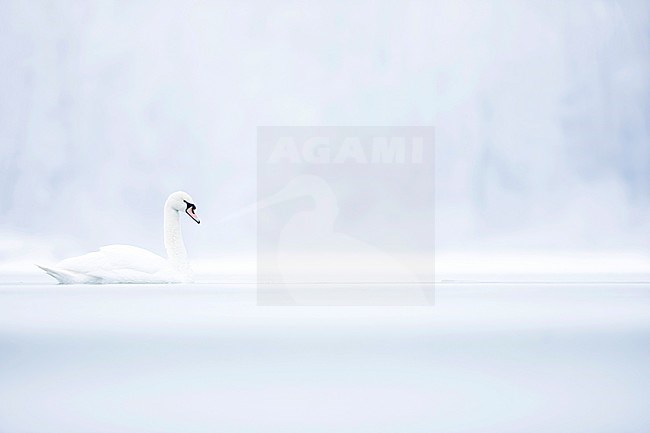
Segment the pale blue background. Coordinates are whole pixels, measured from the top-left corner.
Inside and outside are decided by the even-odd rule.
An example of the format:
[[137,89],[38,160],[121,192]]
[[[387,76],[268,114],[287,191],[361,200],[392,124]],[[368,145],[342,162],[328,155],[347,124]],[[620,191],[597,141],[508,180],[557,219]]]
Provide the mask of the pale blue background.
[[[650,291],[636,276],[609,276],[610,285],[590,276],[592,283],[538,283],[466,284],[448,281],[436,285],[436,307],[331,308],[257,307],[256,285],[229,282],[180,285],[59,286],[33,266],[113,243],[129,243],[162,252],[161,208],[167,193],[182,188],[194,195],[203,224],[183,224],[192,264],[203,259],[255,256],[255,217],[243,218],[222,226],[218,219],[256,201],[256,129],[257,125],[434,125],[437,145],[437,258],[460,251],[451,264],[463,267],[463,256],[479,255],[473,264],[490,273],[503,264],[498,251],[508,250],[513,257],[551,253],[558,272],[575,251],[584,272],[608,271],[610,252],[625,266],[629,253],[649,251],[650,169],[650,4],[646,1],[314,1],[310,2],[0,1],[0,432],[25,432],[370,432],[639,432],[648,430]],[[22,262],[42,285],[4,270]],[[516,270],[545,269],[534,259]],[[577,251],[594,253],[599,260],[584,259]]]
[[378,2],[123,2],[1,1],[0,11],[0,261],[38,256],[62,257],[112,243],[130,243],[162,253],[161,206],[168,193],[183,188],[194,196],[205,226],[184,230],[193,259],[255,251],[254,218],[221,228],[213,222],[255,200],[256,130],[257,125],[433,125],[436,129],[438,250],[561,250],[644,251],[650,243],[650,128],[650,4],[643,1],[579,1],[545,2],[516,1]]

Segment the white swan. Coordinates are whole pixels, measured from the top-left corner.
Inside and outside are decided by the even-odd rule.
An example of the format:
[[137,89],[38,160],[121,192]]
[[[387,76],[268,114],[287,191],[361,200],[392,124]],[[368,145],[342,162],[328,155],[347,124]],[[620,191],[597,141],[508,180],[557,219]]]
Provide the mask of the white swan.
[[183,211],[197,223],[201,223],[195,212],[196,207],[193,200],[187,193],[181,191],[171,194],[165,202],[164,211],[164,242],[168,257],[167,259],[141,248],[125,245],[111,245],[103,247],[98,251],[63,260],[53,267],[37,266],[56,279],[62,284],[99,284],[122,283],[159,283],[192,282],[192,276],[181,232],[179,212]]

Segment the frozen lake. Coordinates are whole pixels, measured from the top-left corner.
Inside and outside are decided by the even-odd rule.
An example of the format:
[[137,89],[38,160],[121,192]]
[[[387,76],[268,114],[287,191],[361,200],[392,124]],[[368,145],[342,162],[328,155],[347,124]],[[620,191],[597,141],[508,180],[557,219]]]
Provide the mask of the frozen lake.
[[0,284],[0,432],[97,432],[280,432],[421,433],[442,432],[641,432],[650,430],[650,283],[553,283],[437,283],[435,307],[257,307],[255,285],[239,283],[154,286],[59,286],[52,284],[10,284]]

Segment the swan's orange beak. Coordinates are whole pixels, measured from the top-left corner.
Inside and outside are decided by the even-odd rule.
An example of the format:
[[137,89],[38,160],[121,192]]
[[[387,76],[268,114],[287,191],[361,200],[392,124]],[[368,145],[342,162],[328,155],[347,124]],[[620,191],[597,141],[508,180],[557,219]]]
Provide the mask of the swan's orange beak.
[[200,221],[198,217],[195,212],[195,206],[190,206],[186,209],[186,213],[198,224],[200,224]]

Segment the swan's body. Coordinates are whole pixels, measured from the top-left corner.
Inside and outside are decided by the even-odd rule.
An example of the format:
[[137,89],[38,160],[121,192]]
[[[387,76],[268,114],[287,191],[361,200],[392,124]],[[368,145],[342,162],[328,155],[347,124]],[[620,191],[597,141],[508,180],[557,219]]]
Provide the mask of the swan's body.
[[98,251],[63,260],[53,267],[38,266],[62,284],[156,283],[192,282],[192,275],[181,233],[179,212],[183,210],[199,224],[199,220],[194,212],[196,208],[190,196],[183,192],[176,192],[169,196],[165,203],[164,214],[164,239],[168,257],[167,259],[141,248],[125,245],[113,245],[102,247]]

